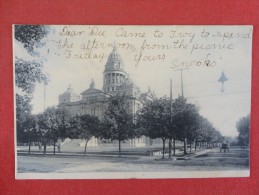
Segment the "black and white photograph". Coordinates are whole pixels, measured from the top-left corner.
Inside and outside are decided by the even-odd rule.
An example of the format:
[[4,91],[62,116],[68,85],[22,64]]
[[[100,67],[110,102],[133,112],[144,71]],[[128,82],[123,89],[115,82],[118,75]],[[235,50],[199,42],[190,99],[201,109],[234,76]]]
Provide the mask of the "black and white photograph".
[[228,25],[222,26],[194,25],[41,25],[15,24],[13,28],[14,89],[15,159],[15,179],[117,179],[140,178],[207,178],[230,177],[250,177],[250,142],[251,82],[252,60],[252,41],[253,27],[246,25]]

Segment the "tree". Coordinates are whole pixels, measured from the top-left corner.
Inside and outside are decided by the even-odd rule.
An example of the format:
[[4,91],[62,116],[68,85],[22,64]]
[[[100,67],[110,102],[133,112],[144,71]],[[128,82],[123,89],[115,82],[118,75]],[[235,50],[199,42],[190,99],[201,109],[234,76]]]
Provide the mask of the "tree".
[[72,121],[73,126],[72,128],[73,130],[71,131],[72,133],[71,137],[76,138],[84,139],[85,142],[84,155],[86,155],[86,151],[87,145],[89,141],[94,135],[98,135],[99,130],[100,126],[100,122],[98,118],[95,116],[85,115],[81,115],[83,116],[75,116],[73,119],[73,123]]
[[[29,61],[23,59],[16,56],[15,59],[15,80],[16,86],[23,92],[23,95],[28,95],[32,93],[34,89],[36,82],[46,82],[46,76],[42,70],[43,64],[42,60],[38,59]],[[47,36],[50,31],[49,27],[42,25],[15,25],[15,31],[14,35],[16,40],[19,41],[32,57],[39,56],[39,53],[35,49],[41,47],[45,44],[42,41],[43,38]]]
[[[46,82],[46,75],[42,72],[43,62],[39,58],[34,60],[26,60],[15,56],[15,74],[16,96],[16,108],[17,130],[17,134],[19,134],[21,123],[24,119],[24,112],[25,110],[27,115],[31,113],[31,108],[30,104],[32,96],[35,86],[37,82]],[[27,51],[31,56],[32,58],[39,57],[39,53],[35,49],[41,47],[45,44],[41,41],[51,31],[48,27],[41,25],[15,25],[14,31],[14,36],[16,41],[20,42]]]
[[67,136],[68,132],[71,128],[70,122],[71,118],[70,113],[65,109],[64,109],[52,107],[47,109],[44,113],[39,116],[39,126],[43,134],[44,154],[46,151],[46,139],[52,140],[53,144],[53,152],[55,156],[56,147],[56,144],[59,138],[63,139]]
[[[213,137],[212,142],[213,140],[213,144],[216,143],[217,144],[223,142],[223,138],[224,139],[222,135],[218,130],[214,129],[214,131],[213,135],[214,133]],[[212,146],[215,147],[214,145]]]
[[42,142],[43,148],[44,146],[43,150],[43,154],[46,154],[46,148],[48,140],[48,136],[49,130],[46,125],[45,123],[46,119],[46,115],[45,113],[41,113],[37,115],[37,119],[39,127],[40,145]]
[[98,136],[105,139],[117,140],[119,143],[119,157],[121,157],[121,142],[130,139],[134,137],[133,122],[133,118],[132,114],[127,106],[128,104],[128,100],[125,95],[121,95],[117,94],[117,95],[112,96],[109,98],[108,107],[104,115],[104,120],[102,121],[102,125],[101,132]]
[[47,81],[47,77],[46,76],[42,71],[43,64],[39,61],[26,61],[20,58],[15,57],[15,79],[16,87],[21,90],[21,94],[26,97],[30,97],[34,90],[37,82],[39,83],[41,82],[45,82]]
[[196,144],[197,144],[196,142],[200,142],[204,143],[204,142],[208,144],[213,138],[213,136],[212,132],[214,129],[214,128],[210,121],[202,116],[200,116],[198,120],[199,120],[198,128],[196,130],[195,139],[195,151],[196,149]]
[[40,41],[45,37],[46,37],[49,32],[50,32],[50,28],[46,26],[42,25],[15,25],[14,31],[15,29],[14,35],[15,39],[23,44],[23,47],[32,55],[38,55],[38,52],[34,49],[37,48],[41,47],[45,44]]
[[179,106],[181,109],[181,111],[177,113],[177,114],[174,118],[175,122],[174,122],[178,130],[177,131],[177,135],[178,139],[184,142],[184,154],[187,154],[187,139],[192,140],[193,140],[193,136],[195,132],[196,127],[197,129],[198,119],[199,115],[197,106],[193,104],[187,102],[183,97],[179,97],[177,101],[178,101]]
[[163,154],[162,158],[164,158],[165,152],[165,144],[166,138],[167,140],[169,136],[170,120],[170,107],[168,99],[164,98],[159,98],[161,99],[155,99],[152,101],[147,102],[143,107],[137,114],[137,119],[139,124],[146,129],[146,136],[148,136],[153,139],[157,138],[161,138],[163,143]]
[[250,114],[245,117],[240,118],[237,122],[236,125],[236,127],[239,133],[238,137],[238,141],[239,145],[244,146],[249,146],[250,138]]
[[180,113],[185,110],[186,105],[185,100],[180,95],[178,98],[171,102],[170,100],[170,107],[171,107],[170,111],[170,115],[169,132],[169,158],[171,158],[171,153],[172,147],[171,140],[173,140],[173,154],[175,157],[175,149],[176,151],[175,145],[175,141],[178,139],[179,135],[178,131],[182,130],[177,126],[177,124],[180,125],[177,122],[177,115],[178,117]]
[[21,128],[23,131],[21,132],[20,130],[19,133],[20,139],[24,142],[28,142],[29,149],[28,150],[29,155],[31,151],[31,143],[34,141],[38,141],[39,137],[39,128],[37,123],[37,119],[36,116],[32,115],[28,115],[24,121],[23,120]]
[[24,140],[24,124],[27,119],[30,115],[31,111],[31,107],[29,103],[30,101],[31,100],[23,96],[16,94],[16,126],[17,138],[17,142],[26,142],[26,140]]

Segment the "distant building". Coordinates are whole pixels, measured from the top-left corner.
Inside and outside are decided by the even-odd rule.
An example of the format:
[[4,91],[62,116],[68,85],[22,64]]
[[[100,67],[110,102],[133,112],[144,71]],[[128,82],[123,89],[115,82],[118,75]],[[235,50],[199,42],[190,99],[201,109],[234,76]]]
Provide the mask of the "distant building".
[[[59,103],[58,107],[66,108],[74,115],[82,115],[87,114],[97,116],[100,120],[103,119],[105,111],[108,106],[108,98],[112,95],[119,93],[120,94],[125,94],[127,98],[127,107],[132,114],[135,114],[137,110],[141,108],[144,102],[154,99],[155,97],[154,93],[149,88],[147,92],[141,93],[140,89],[132,82],[128,74],[124,69],[124,63],[121,57],[117,51],[116,47],[114,47],[107,60],[103,74],[103,89],[96,89],[94,80],[91,81],[89,88],[82,92],[81,96],[76,94],[72,88],[70,84],[68,88],[63,94],[59,95]],[[139,146],[144,145],[148,142],[146,137],[141,139],[130,140],[129,144],[133,146]],[[91,140],[90,143],[97,143],[97,140]]]

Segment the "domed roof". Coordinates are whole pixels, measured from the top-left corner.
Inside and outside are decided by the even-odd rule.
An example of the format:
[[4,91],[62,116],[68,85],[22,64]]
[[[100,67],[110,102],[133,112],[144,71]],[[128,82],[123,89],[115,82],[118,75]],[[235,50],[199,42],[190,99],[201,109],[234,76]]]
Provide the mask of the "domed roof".
[[70,83],[66,91],[62,94],[59,96],[68,96],[66,95],[78,96],[74,91],[71,85]]
[[80,100],[80,96],[76,94],[71,86],[71,84],[70,84],[66,91],[63,93],[59,95],[59,103],[72,102],[74,102]]
[[121,57],[117,51],[116,47],[114,44],[113,50],[110,54],[106,63],[105,67],[105,71],[110,70],[124,70],[124,65],[123,61]]

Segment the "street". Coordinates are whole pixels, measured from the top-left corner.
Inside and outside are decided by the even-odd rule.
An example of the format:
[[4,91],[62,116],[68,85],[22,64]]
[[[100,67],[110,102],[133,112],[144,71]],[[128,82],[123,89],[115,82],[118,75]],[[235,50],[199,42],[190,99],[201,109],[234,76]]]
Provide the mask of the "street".
[[249,149],[237,148],[230,148],[230,152],[220,152],[219,148],[206,150],[205,152],[197,152],[196,155],[188,155],[184,158],[179,157],[177,159],[168,159],[168,156],[161,160],[161,156],[152,156],[124,155],[120,158],[116,155],[113,154],[109,155],[103,153],[97,154],[89,154],[85,156],[77,154],[67,154],[47,155],[44,156],[40,154],[28,155],[21,154],[17,156],[18,173],[72,173],[95,172],[157,172],[180,171],[214,171],[237,170],[249,170]]

